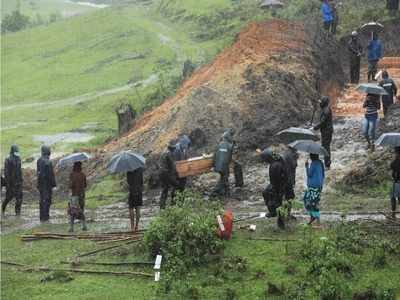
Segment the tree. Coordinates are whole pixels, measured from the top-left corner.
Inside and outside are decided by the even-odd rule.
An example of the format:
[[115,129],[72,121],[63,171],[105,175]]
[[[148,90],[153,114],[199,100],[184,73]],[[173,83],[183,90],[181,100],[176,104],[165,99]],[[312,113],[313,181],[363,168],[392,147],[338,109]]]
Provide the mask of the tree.
[[1,24],[1,29],[2,33],[9,32],[14,32],[19,31],[24,29],[29,25],[30,21],[28,16],[21,14],[19,10],[14,10],[11,14],[7,14],[4,18]]

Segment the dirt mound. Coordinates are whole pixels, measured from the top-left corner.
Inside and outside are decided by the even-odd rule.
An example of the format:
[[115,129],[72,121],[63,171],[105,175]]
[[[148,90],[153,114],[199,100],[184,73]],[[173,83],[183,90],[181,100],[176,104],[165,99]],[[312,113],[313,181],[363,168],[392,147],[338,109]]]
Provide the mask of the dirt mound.
[[189,133],[200,129],[204,134],[207,143],[197,151],[210,151],[226,128],[232,127],[236,130],[239,143],[242,149],[268,145],[273,142],[273,135],[283,128],[304,123],[310,120],[314,105],[319,96],[318,91],[320,84],[319,64],[312,47],[313,42],[306,35],[302,24],[276,20],[252,24],[238,35],[236,42],[216,57],[214,61],[195,72],[189,80],[185,81],[175,96],[167,100],[159,107],[140,118],[132,131],[123,137],[108,144],[103,151],[110,154],[124,148],[136,149],[147,154],[156,154],[162,151],[169,140],[182,133]]

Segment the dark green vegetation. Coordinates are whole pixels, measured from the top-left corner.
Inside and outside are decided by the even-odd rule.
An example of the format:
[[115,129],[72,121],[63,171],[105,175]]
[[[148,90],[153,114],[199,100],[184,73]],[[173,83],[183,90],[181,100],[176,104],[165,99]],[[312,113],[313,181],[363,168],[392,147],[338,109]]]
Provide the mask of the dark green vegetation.
[[[177,228],[177,233],[169,237],[166,256],[162,266],[161,281],[157,284],[150,278],[132,278],[107,275],[81,275],[65,272],[19,272],[13,267],[2,265],[2,285],[1,296],[5,299],[138,299],[343,299],[351,299],[357,295],[370,294],[375,296],[369,299],[394,299],[399,292],[398,270],[400,266],[400,245],[397,233],[393,234],[385,227],[370,223],[356,225],[340,224],[329,226],[319,231],[303,225],[293,224],[285,231],[277,231],[274,223],[265,219],[253,222],[258,228],[254,234],[244,229],[235,228],[233,240],[223,242],[223,249],[219,246],[213,255],[202,256],[210,249],[196,239],[196,235],[210,239],[212,243],[216,243],[215,237],[208,236],[210,232],[215,232],[216,224],[209,224],[207,213],[202,212],[196,217],[197,207],[193,209],[181,205],[162,214],[167,221],[156,219],[147,234],[148,240],[158,234],[161,242],[165,246],[165,229],[159,227],[161,223],[172,228]],[[2,260],[39,266],[68,267],[60,262],[83,252],[104,247],[88,241],[38,241],[27,243],[19,241],[18,235],[26,232],[2,236]],[[81,260],[116,262],[151,261],[151,253],[145,244],[132,244],[83,258]],[[74,268],[103,270],[152,272],[152,267],[123,266],[119,267],[94,266],[82,264],[77,263]],[[61,232],[67,230],[67,225],[41,225],[35,231]],[[196,244],[199,249],[192,256],[179,249]],[[187,224],[181,228],[176,225],[172,216],[183,218],[185,214],[189,220],[175,220],[177,224]],[[187,227],[192,217],[193,227]],[[268,238],[272,240],[257,240],[257,238]]]

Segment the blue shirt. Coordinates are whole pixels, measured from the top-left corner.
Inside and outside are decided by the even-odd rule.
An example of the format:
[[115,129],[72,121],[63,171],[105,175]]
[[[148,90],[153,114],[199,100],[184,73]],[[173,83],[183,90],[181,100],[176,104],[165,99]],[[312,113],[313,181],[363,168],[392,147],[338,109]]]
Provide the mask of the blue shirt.
[[331,8],[328,4],[324,2],[321,6],[322,17],[324,22],[329,22],[333,21],[333,16]]
[[311,162],[310,167],[306,168],[307,174],[307,184],[308,188],[320,188],[322,189],[324,181],[325,175],[324,171],[324,167],[321,161],[320,160],[316,160]]
[[380,41],[378,40],[371,40],[367,48],[368,50],[368,61],[375,61],[379,60],[382,56],[382,46]]

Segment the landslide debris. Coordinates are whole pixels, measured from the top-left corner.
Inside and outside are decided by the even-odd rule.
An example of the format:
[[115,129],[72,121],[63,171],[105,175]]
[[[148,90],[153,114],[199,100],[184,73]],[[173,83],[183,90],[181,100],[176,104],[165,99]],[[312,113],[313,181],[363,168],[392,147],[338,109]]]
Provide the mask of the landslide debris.
[[[204,142],[199,145],[198,153],[211,151],[226,128],[234,128],[241,151],[267,145],[274,142],[273,135],[284,128],[303,124],[310,120],[313,110],[320,95],[319,92],[324,84],[337,81],[337,69],[342,74],[339,64],[333,64],[336,58],[333,53],[326,55],[321,44],[327,37],[315,39],[310,37],[301,23],[278,20],[262,22],[252,23],[237,36],[236,42],[216,57],[212,63],[197,70],[190,79],[186,80],[175,96],[165,101],[162,105],[138,119],[132,131],[118,140],[113,141],[104,147],[104,152],[109,155],[122,149],[131,148],[155,157],[162,152],[170,139],[175,138],[182,133],[190,134],[201,131]],[[324,68],[321,67],[322,57],[330,57]],[[335,67],[328,72],[329,65]]]

